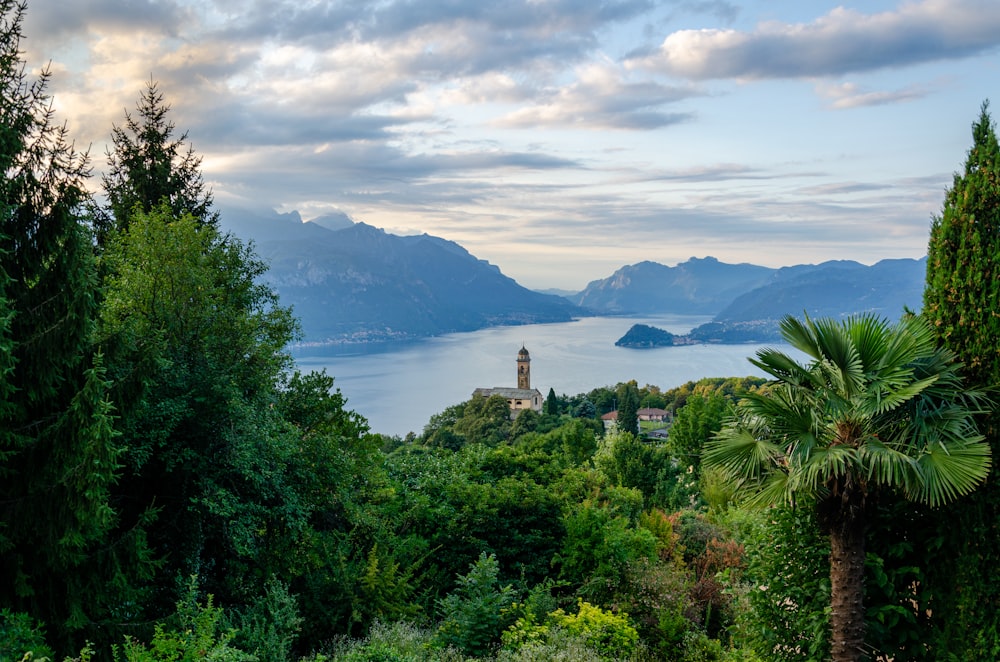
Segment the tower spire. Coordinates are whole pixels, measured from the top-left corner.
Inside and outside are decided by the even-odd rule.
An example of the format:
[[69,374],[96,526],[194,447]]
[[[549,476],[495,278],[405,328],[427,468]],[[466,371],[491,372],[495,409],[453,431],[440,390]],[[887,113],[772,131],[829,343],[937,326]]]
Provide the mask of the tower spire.
[[522,343],[522,347],[518,353],[517,360],[517,389],[530,390],[530,355]]

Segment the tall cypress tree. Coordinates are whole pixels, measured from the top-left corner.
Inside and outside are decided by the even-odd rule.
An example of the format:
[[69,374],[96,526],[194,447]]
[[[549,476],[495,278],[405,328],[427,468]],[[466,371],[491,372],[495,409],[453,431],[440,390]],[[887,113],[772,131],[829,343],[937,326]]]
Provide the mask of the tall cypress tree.
[[[965,365],[966,381],[973,387],[992,387],[1000,383],[1000,232],[1000,148],[986,102],[972,128],[973,142],[962,173],[956,173],[951,187],[946,193],[941,215],[933,219],[928,250],[927,283],[924,296],[924,314],[935,326],[942,342],[954,350]],[[947,650],[961,660],[1000,659],[1000,580],[994,571],[1000,562],[1000,530],[996,527],[1000,511],[1000,479],[995,468],[986,484],[968,500],[939,514],[938,537],[944,550],[940,564],[927,564],[928,580],[939,603],[931,607],[943,631],[944,640],[937,646],[939,652]],[[991,444],[994,457],[1000,457],[1000,418],[995,414],[986,416],[980,426]]]
[[76,152],[68,141],[65,128],[55,124],[46,86],[50,75],[46,70],[34,81],[27,77],[19,48],[25,3],[0,0],[0,211],[0,395],[0,570],[0,604],[45,620],[56,639],[93,621],[96,584],[78,569],[91,561],[114,519],[108,500],[108,488],[115,479],[118,458],[101,356],[92,350],[91,338],[96,314],[96,275],[91,236],[80,220],[87,195],[84,183],[90,171],[87,157]]
[[634,380],[627,383],[621,384],[618,388],[617,392],[618,402],[618,415],[617,422],[618,430],[631,433],[634,437],[639,431],[638,413],[639,405],[639,399],[638,388]]
[[559,404],[558,399],[555,393],[554,388],[550,388],[545,401],[544,409],[544,413],[548,415],[559,415]]

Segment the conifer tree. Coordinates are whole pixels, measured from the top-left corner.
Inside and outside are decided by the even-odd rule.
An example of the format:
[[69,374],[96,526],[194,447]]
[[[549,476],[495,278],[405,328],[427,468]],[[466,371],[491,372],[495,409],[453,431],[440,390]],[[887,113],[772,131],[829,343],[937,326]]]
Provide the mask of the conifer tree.
[[124,125],[112,128],[112,146],[107,151],[108,169],[101,179],[107,199],[106,207],[92,210],[99,240],[103,245],[110,228],[125,229],[136,210],[147,214],[165,203],[175,218],[187,214],[204,223],[217,225],[218,213],[212,210],[213,198],[205,184],[200,169],[202,158],[196,155],[191,144],[184,148],[188,136],[187,131],[175,138],[176,125],[167,118],[170,108],[156,82],[150,80],[138,100],[134,115],[126,110]]
[[56,639],[93,621],[102,583],[78,569],[90,561],[115,518],[108,501],[108,488],[115,481],[118,455],[101,355],[93,350],[91,340],[96,313],[96,275],[91,236],[81,221],[90,166],[86,155],[77,153],[68,140],[66,128],[55,124],[47,88],[49,71],[29,81],[19,47],[26,4],[12,0],[0,0],[0,209],[0,423],[0,604],[42,619]]
[[638,414],[639,402],[638,388],[634,380],[630,382],[619,386],[617,394],[618,398],[618,412],[617,425],[619,430],[623,432],[628,432],[637,436],[639,429]]
[[[934,324],[940,340],[958,355],[970,386],[993,388],[1000,382],[1000,315],[1000,186],[1000,148],[986,101],[972,129],[973,144],[968,153],[963,172],[955,174],[951,188],[947,190],[941,215],[933,219],[930,236],[923,314]],[[938,537],[944,551],[941,564],[928,564],[929,580],[941,600],[932,609],[944,631],[944,640],[939,646],[961,659],[1000,659],[1000,614],[995,607],[1000,600],[1000,581],[994,571],[1000,561],[1000,533],[996,525],[1000,507],[1000,478],[994,470],[985,485],[968,500],[939,514]],[[994,413],[979,423],[995,454],[1000,453],[1000,418]]]
[[559,415],[559,404],[558,399],[555,393],[554,388],[550,388],[545,401],[544,409],[544,413],[550,415]]

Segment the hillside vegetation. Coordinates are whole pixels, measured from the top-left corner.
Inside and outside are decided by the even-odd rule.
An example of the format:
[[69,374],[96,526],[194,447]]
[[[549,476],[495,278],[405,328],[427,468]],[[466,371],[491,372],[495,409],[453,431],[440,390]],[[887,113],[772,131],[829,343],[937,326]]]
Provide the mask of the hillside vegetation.
[[[775,380],[720,376],[666,390],[630,382],[547,398],[544,414],[526,410],[513,419],[503,397],[474,397],[433,415],[420,435],[382,436],[346,406],[332,375],[297,372],[287,349],[302,333],[295,316],[267,281],[267,264],[249,245],[223,231],[197,157],[169,119],[169,106],[152,80],[113,137],[100,197],[90,195],[89,163],[53,118],[45,80],[29,78],[21,60],[22,4],[0,0],[0,154],[3,164],[0,252],[0,660],[171,662],[213,661],[612,660],[738,661],[844,659],[996,659],[1000,652],[992,563],[1000,554],[996,525],[997,481],[987,482],[965,508],[938,506],[979,484],[997,440],[991,405],[976,390],[997,384],[995,299],[1000,151],[985,107],[974,132],[975,148],[932,232],[928,325],[911,318],[884,336],[898,339],[881,355],[864,320],[855,327],[828,320],[816,326],[833,358],[800,365],[762,353]],[[849,512],[864,511],[864,527],[850,527],[854,563],[849,606],[838,603],[836,505],[841,494]],[[669,411],[669,437],[650,440],[639,433],[639,408]],[[412,238],[439,260],[469,260],[460,248],[432,238]],[[746,493],[775,497],[762,509],[747,506]],[[619,424],[606,429],[599,416],[617,407]],[[391,243],[371,227],[321,231],[366,233]],[[970,369],[965,383],[947,343]],[[846,621],[853,639],[833,638]]]

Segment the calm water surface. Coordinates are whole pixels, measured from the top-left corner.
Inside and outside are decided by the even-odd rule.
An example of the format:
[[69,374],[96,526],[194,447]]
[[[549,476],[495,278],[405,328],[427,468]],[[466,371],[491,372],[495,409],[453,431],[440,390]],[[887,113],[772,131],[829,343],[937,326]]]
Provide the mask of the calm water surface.
[[763,345],[697,345],[638,350],[615,347],[614,343],[635,323],[645,323],[682,335],[710,318],[668,315],[662,317],[586,318],[567,323],[492,328],[474,332],[445,335],[382,353],[348,356],[297,355],[296,362],[302,370],[326,369],[348,401],[348,407],[368,418],[372,431],[395,436],[421,432],[431,415],[470,398],[475,387],[516,386],[515,360],[522,343],[531,355],[531,385],[545,395],[551,387],[558,394],[572,395],[634,379],[640,386],[651,384],[665,389],[705,377],[761,375],[747,359]]

